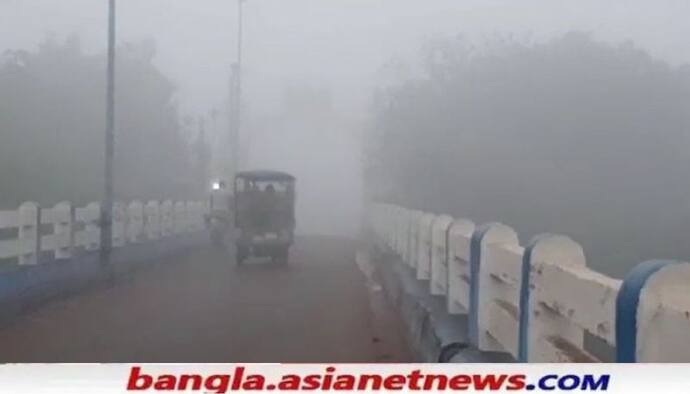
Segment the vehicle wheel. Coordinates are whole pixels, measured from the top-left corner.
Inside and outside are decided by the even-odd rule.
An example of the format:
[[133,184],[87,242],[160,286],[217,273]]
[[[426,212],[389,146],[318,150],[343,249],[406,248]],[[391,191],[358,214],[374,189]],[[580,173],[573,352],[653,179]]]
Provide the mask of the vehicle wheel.
[[289,248],[285,247],[286,248],[282,248],[272,254],[272,261],[277,264],[287,264],[289,259]]

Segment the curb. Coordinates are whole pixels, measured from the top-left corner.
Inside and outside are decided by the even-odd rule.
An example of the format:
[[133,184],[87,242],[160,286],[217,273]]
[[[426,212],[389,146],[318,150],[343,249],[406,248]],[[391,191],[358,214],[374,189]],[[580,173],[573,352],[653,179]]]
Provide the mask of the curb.
[[415,273],[395,255],[370,248],[371,261],[381,277],[384,290],[392,303],[398,310],[406,326],[407,341],[414,354],[421,362],[436,363],[442,362],[463,363],[513,362],[513,358],[502,353],[492,353],[480,352],[468,345],[468,315],[451,315],[446,312],[446,302],[442,296],[433,296],[428,293],[428,281],[417,280]]

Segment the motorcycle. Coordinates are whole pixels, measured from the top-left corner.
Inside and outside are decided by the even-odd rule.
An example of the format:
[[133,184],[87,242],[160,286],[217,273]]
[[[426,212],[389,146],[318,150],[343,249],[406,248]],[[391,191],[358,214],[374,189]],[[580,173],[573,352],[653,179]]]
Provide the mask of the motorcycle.
[[229,220],[219,215],[210,215],[208,222],[208,227],[210,232],[211,242],[213,246],[218,247],[225,247],[225,238],[228,233],[229,225]]
[[231,229],[232,221],[228,194],[222,181],[217,181],[212,184],[212,191],[210,201],[210,211],[206,218],[206,226],[210,233],[211,242],[214,247],[225,248],[225,240]]

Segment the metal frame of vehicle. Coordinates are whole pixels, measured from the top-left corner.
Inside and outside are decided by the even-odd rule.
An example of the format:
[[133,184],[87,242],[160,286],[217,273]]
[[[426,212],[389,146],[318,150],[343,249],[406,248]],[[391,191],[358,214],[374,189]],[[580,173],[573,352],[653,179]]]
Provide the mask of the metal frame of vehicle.
[[[289,256],[289,249],[293,242],[295,223],[295,177],[285,172],[268,170],[257,170],[255,171],[244,171],[236,174],[233,185],[236,239],[236,255],[237,263],[241,264],[247,258],[251,256],[264,257],[270,257],[276,262],[286,263]],[[250,201],[255,204],[258,196],[249,196],[249,193],[265,193],[261,189],[261,184],[269,184],[274,186],[281,186],[283,190],[276,192],[278,196],[283,195],[283,199],[287,200],[289,208],[284,212],[289,211],[284,223],[278,226],[275,231],[262,231],[246,223],[244,213]],[[274,216],[276,212],[271,212],[270,216]],[[276,217],[270,217],[272,222]]]

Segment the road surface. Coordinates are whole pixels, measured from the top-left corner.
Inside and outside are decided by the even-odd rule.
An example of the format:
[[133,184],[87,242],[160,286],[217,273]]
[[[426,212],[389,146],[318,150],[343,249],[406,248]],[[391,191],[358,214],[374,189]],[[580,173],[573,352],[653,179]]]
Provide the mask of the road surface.
[[203,250],[162,262],[120,279],[113,285],[51,302],[14,320],[0,329],[0,362],[369,362],[412,362],[402,339],[401,324],[367,282],[355,263],[355,242],[327,237],[298,238],[287,267],[258,260],[251,261],[242,266],[236,266],[229,254],[211,250]]

